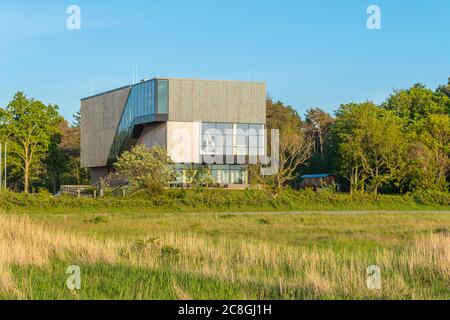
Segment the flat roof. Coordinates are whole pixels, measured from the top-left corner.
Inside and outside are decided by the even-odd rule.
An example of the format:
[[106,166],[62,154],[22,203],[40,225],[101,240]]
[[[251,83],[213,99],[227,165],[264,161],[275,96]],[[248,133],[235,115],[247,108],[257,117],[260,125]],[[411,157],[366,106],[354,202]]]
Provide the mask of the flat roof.
[[250,81],[238,80],[210,80],[206,79],[184,78],[179,78],[157,77],[153,77],[155,78],[148,79],[144,79],[139,82],[132,84],[127,85],[114,89],[98,93],[97,94],[82,98],[81,101],[86,100],[100,96],[106,94],[116,91],[120,90],[153,80],[184,80],[191,81],[212,82],[220,82],[241,83],[265,84],[265,82]]

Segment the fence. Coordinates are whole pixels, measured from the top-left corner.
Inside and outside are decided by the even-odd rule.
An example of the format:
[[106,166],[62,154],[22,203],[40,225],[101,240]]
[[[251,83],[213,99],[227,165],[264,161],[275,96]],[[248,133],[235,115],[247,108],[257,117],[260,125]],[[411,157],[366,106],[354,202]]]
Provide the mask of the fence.
[[93,186],[87,185],[62,185],[60,189],[61,196],[62,195],[68,195],[76,197],[92,197],[96,198],[97,196],[97,190],[92,187]]

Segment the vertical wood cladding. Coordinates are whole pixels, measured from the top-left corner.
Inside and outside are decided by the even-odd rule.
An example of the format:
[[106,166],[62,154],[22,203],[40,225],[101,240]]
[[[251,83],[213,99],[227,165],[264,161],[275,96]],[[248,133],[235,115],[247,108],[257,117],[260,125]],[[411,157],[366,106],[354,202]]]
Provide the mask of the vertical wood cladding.
[[116,132],[117,127],[119,122],[130,91],[130,87],[123,88],[82,100],[81,103],[81,167],[101,167],[106,166],[108,157]]
[[188,122],[192,121],[213,122],[246,123],[266,123],[266,88],[264,83],[243,82],[231,81],[215,81],[180,79],[169,79],[169,121],[184,121]]

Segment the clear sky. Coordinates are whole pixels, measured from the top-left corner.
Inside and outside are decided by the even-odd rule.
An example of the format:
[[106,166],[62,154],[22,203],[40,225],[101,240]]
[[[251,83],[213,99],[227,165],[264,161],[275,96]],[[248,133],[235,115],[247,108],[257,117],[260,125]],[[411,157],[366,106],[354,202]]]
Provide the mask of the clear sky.
[[[62,114],[70,120],[79,107],[80,98],[128,84],[133,80],[133,65],[138,65],[139,78],[166,77],[243,80],[266,81],[269,95],[293,106],[302,114],[310,107],[321,107],[332,113],[342,103],[367,100],[381,102],[396,88],[405,88],[419,81],[433,88],[446,82],[450,74],[450,0],[417,1],[405,0],[327,0],[270,0],[225,0],[135,1],[65,0],[41,1],[0,0],[0,106],[5,106],[18,89],[45,102],[59,105]],[[66,28],[67,8],[72,3],[81,8],[81,30],[70,30]],[[369,30],[366,25],[368,5],[377,4],[381,9],[381,30]]]

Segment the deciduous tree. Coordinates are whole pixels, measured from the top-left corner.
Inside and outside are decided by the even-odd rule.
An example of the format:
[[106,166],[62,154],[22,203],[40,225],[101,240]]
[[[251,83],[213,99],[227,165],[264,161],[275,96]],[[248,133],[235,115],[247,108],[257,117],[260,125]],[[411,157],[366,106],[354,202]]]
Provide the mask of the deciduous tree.
[[18,92],[5,109],[1,109],[0,114],[0,123],[3,137],[8,141],[9,156],[12,164],[17,166],[23,177],[23,189],[25,193],[29,192],[30,186],[30,177],[32,177],[33,169],[41,165],[46,156],[53,137],[60,133],[58,125],[62,119],[58,113],[58,107],[55,105],[45,105],[41,101],[29,98],[22,92]]
[[306,134],[300,117],[297,112],[290,106],[285,106],[281,101],[274,103],[270,98],[267,102],[267,129],[279,129],[279,169],[275,177],[275,184],[279,187],[293,181],[298,177],[300,166],[306,162],[311,156],[313,145],[313,140]]
[[319,108],[312,108],[307,110],[306,115],[305,123],[305,127],[308,133],[314,138],[315,142],[315,151],[319,153],[322,160],[325,158],[326,147],[325,143],[330,133],[332,124],[334,123],[334,118],[328,113]]
[[336,124],[334,129],[338,144],[338,153],[340,161],[340,173],[349,180],[351,191],[364,190],[366,185],[370,186],[372,192],[377,193],[380,187],[385,184],[397,181],[401,178],[405,164],[405,154],[407,146],[402,130],[402,124],[400,118],[388,111],[382,109],[370,102],[359,104],[354,103],[341,106],[337,114]]
[[132,191],[144,191],[150,197],[161,192],[168,184],[174,180],[175,175],[172,161],[163,147],[156,145],[149,149],[144,145],[138,145],[133,147],[131,151],[127,151],[120,155],[114,166],[117,175],[122,179],[128,183]]

